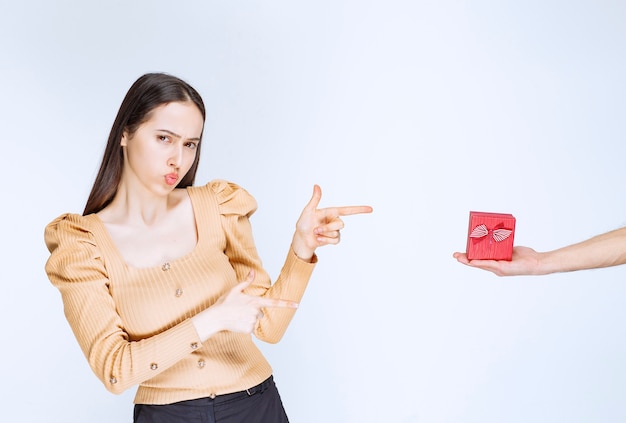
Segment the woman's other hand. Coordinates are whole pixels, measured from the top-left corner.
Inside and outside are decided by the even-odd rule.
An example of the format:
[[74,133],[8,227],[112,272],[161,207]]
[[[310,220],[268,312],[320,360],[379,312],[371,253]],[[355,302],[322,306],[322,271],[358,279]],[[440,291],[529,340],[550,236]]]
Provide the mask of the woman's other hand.
[[228,331],[240,333],[252,333],[259,319],[263,317],[263,308],[271,307],[290,308],[298,308],[298,303],[292,301],[247,295],[243,292],[254,280],[255,274],[252,270],[245,281],[239,283],[218,299],[215,304],[192,318],[198,334],[203,341],[220,331]]

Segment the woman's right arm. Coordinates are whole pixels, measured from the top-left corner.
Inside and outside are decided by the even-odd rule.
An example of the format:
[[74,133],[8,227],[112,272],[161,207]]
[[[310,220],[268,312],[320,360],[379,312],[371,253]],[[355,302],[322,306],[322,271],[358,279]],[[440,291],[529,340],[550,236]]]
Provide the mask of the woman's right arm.
[[95,242],[93,236],[81,223],[82,216],[65,214],[46,226],[45,241],[51,254],[46,264],[46,271],[51,282],[61,293],[65,315],[80,346],[92,369],[108,390],[116,394],[156,376],[202,346],[202,340],[198,334],[192,321],[188,319],[156,335],[137,341],[130,340],[109,290],[109,280],[100,251]]

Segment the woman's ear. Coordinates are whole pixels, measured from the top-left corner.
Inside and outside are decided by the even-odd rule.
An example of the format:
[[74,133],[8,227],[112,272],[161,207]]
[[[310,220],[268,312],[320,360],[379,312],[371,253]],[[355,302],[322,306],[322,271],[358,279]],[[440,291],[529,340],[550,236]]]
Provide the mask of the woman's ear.
[[120,141],[120,146],[122,147],[126,147],[127,145],[128,137],[129,139],[127,131],[124,131]]

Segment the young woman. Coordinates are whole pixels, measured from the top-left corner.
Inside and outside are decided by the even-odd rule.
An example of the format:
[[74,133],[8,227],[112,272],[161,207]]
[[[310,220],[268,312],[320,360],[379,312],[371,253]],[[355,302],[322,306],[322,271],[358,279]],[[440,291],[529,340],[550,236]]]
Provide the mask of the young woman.
[[282,337],[303,294],[315,264],[315,248],[340,242],[341,216],[373,211],[369,206],[318,208],[322,190],[317,186],[297,222],[284,266],[274,284],[262,266],[253,241],[249,218],[256,208],[256,202],[242,187],[219,179],[202,186],[193,187],[202,143],[205,109],[200,95],[189,84],[173,76],[157,73],[144,75],[134,83],[123,100],[109,136],[103,160],[83,214],[65,214],[52,221],[45,229],[45,241],[51,254],[45,267],[50,280],[60,291],[68,321],[93,371],[109,391],[119,393],[136,384],[134,422],[247,422],[288,422],[272,376],[272,369],[253,342],[251,335],[274,344]]

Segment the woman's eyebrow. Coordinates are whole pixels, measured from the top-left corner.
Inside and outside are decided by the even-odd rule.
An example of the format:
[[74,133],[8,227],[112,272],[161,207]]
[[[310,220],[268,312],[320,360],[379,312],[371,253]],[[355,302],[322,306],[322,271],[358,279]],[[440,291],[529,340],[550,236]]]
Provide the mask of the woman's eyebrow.
[[[176,133],[166,129],[157,129],[157,131],[159,131],[164,132],[177,138],[182,138],[182,136]],[[200,142],[200,137],[192,137],[187,140],[196,141]]]

